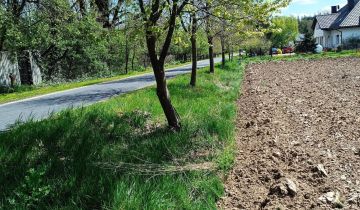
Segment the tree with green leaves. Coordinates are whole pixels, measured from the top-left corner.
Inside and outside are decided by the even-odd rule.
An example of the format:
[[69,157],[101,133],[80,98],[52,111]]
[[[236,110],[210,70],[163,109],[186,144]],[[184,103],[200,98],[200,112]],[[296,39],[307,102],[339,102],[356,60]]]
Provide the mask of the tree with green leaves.
[[280,17],[276,17],[272,20],[273,26],[275,30],[269,34],[269,38],[272,43],[273,46],[278,47],[284,47],[289,45],[289,43],[295,40],[297,35],[299,34],[298,23],[297,19],[293,17],[288,17],[282,16]]
[[192,67],[190,85],[194,87],[196,84],[197,64],[197,58],[198,54],[197,45],[197,34],[199,25],[198,24],[198,11],[196,7],[196,6],[199,2],[200,1],[191,0],[187,6],[186,9],[180,16],[181,25],[183,29],[186,33],[190,34],[191,49]]
[[[150,60],[156,79],[158,97],[170,127],[176,130],[180,129],[180,118],[171,102],[164,70],[166,60],[180,54],[186,58],[191,54],[193,64],[190,84],[195,87],[196,81],[197,58],[199,54],[208,54],[210,62],[210,72],[214,72],[214,52],[230,52],[234,47],[238,35],[245,31],[262,31],[265,27],[270,15],[288,0],[140,0],[136,1],[124,0],[4,0],[0,2],[0,49],[9,51],[15,54],[24,50],[36,51],[40,55],[39,64],[43,68],[44,79],[50,82],[58,82],[94,76],[107,76],[116,73],[127,73],[130,68],[130,62],[133,69],[141,65],[146,66]],[[250,24],[254,27],[242,27]],[[182,21],[185,28],[181,30]],[[225,55],[222,61],[225,65]]]
[[[188,0],[171,0],[173,1],[158,0],[150,1],[138,0],[142,18],[144,22],[145,37],[149,55],[155,76],[157,85],[157,94],[170,127],[176,130],[180,130],[180,120],[178,115],[170,100],[170,95],[167,86],[164,67],[166,57],[169,50],[176,26],[176,17],[181,14],[186,5],[190,3]],[[195,1],[191,1],[192,5],[201,13],[200,17],[204,18],[205,26],[205,30],[208,39],[210,66],[210,72],[214,74],[214,64],[213,41],[214,37],[224,31],[224,21],[228,20],[229,24],[238,21],[247,21],[248,24],[255,23],[256,28],[262,28],[260,27],[269,21],[269,17],[282,6],[286,6],[290,0],[265,1],[245,0],[241,1],[237,0],[228,0],[218,1],[204,0],[195,5]],[[196,35],[197,25],[197,17],[194,10],[190,12],[191,20],[191,25],[192,35]],[[196,48],[195,36],[191,37],[193,49]],[[197,53],[193,53],[193,70],[196,66],[194,64]],[[161,34],[166,34],[164,40],[160,43]],[[196,79],[196,73],[191,75]],[[225,46],[224,39],[222,45]],[[224,53],[224,46],[222,50]],[[227,10],[231,7],[230,11]]]
[[312,27],[314,19],[314,17],[310,16],[306,16],[304,17],[298,18],[299,31],[299,33],[304,34],[308,32],[313,33],[313,29]]
[[210,72],[214,72],[213,57],[212,49],[213,45],[213,39],[218,36],[220,39],[222,55],[222,65],[225,66],[225,57],[226,43],[229,38],[235,34],[249,33],[260,34],[264,34],[268,32],[272,20],[271,19],[272,15],[279,10],[279,9],[288,5],[290,1],[288,0],[265,1],[265,0],[258,1],[252,0],[235,0],[211,1],[207,0],[205,3],[204,12],[206,16],[205,20],[206,22],[205,30],[208,35],[209,48],[210,66]]

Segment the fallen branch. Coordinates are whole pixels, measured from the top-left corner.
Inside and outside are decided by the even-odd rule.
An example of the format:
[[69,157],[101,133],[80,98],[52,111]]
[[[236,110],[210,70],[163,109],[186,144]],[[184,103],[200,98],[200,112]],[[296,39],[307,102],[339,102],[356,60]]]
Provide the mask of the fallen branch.
[[194,164],[182,165],[173,165],[151,164],[153,163],[145,164],[139,164],[120,162],[115,163],[109,162],[97,162],[93,164],[100,168],[107,170],[112,170],[116,172],[120,171],[129,174],[151,175],[158,174],[156,175],[166,174],[170,174],[187,172],[192,171],[212,171],[216,169],[215,164],[211,162],[207,162]]

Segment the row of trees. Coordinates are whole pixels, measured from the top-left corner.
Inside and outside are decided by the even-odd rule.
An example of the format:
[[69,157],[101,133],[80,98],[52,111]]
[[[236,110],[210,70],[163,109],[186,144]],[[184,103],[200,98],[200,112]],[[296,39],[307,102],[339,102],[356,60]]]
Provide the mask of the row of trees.
[[[178,115],[170,100],[170,95],[167,87],[164,66],[166,57],[172,41],[176,27],[177,18],[179,19],[183,27],[184,31],[190,33],[190,38],[192,49],[192,71],[190,83],[192,86],[196,86],[197,52],[197,33],[199,24],[203,24],[207,39],[208,45],[210,68],[210,73],[214,73],[214,59],[213,55],[214,37],[219,36],[221,45],[222,65],[225,66],[225,49],[228,45],[228,52],[232,50],[230,46],[231,41],[236,41],[236,35],[247,35],[264,34],[271,24],[271,15],[289,2],[285,0],[270,1],[238,0],[224,0],[220,1],[202,0],[180,0],[164,1],[158,0],[150,1],[138,0],[142,18],[143,18],[146,41],[149,55],[156,79],[158,97],[161,104],[170,127],[176,130],[180,130],[180,120]],[[232,43],[232,47],[237,43]],[[165,38],[160,39],[161,35]]]
[[283,16],[284,17],[277,17],[273,19],[274,31],[268,34],[268,38],[271,42],[274,47],[285,47],[289,45],[289,43],[294,41],[298,35],[299,33],[299,28],[298,21],[296,18]]
[[165,75],[165,64],[171,55],[191,54],[192,62],[192,71],[190,85],[196,86],[196,74],[198,55],[207,53],[210,63],[210,72],[214,74],[214,50],[222,53],[222,65],[225,65],[225,59],[226,53],[232,54],[245,41],[251,37],[261,37],[275,29],[272,19],[273,14],[280,8],[288,4],[290,0],[140,0],[0,0],[0,50],[15,52],[23,50],[34,50],[40,53],[39,59],[47,79],[62,77],[73,79],[79,76],[98,74],[105,74],[120,69],[138,68],[149,61],[153,69],[156,80],[158,97],[170,127],[176,130],[180,130],[180,122],[179,117],[171,102]]

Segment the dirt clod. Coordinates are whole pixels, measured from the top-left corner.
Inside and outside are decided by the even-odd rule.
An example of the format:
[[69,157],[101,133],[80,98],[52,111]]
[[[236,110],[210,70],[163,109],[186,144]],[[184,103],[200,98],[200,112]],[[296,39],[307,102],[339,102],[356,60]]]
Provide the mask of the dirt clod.
[[327,173],[323,164],[318,164],[315,169],[315,171],[319,173],[320,176],[328,176],[328,173]]
[[286,184],[288,191],[291,196],[295,196],[297,193],[297,188],[295,182],[290,179],[286,179]]

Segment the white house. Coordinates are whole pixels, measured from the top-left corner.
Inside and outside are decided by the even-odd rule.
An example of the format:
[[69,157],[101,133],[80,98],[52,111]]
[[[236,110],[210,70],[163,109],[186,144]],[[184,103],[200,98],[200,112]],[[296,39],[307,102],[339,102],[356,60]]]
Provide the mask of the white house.
[[331,6],[331,14],[325,15],[319,15],[315,17],[313,25],[314,31],[314,35],[316,42],[326,48],[335,48],[345,43],[352,38],[356,38],[360,39],[360,0],[348,0],[347,4],[341,8],[338,6]]

